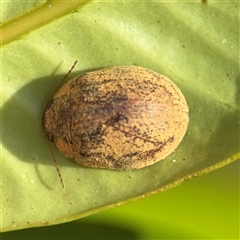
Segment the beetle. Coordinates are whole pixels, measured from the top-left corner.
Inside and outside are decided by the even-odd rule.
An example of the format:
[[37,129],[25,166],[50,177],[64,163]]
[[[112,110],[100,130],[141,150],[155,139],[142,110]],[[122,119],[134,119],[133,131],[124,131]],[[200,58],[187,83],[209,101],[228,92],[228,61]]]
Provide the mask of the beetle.
[[85,73],[70,80],[58,89],[53,98],[47,102],[42,118],[42,126],[45,132],[47,139],[54,142],[63,155],[69,158],[74,158],[76,162],[85,166],[96,168],[102,168],[120,170],[130,170],[142,168],[153,164],[166,157],[173,152],[180,143],[186,131],[188,124],[188,108],[187,103],[180,89],[168,78],[151,70],[137,66],[114,66],[95,71]]

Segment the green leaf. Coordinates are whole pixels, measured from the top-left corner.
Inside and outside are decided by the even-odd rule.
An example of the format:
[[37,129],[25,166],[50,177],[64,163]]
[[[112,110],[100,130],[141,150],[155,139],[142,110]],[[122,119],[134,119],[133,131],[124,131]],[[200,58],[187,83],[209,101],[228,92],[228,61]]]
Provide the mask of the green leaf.
[[[2,91],[1,112],[2,116],[1,201],[1,231],[7,231],[35,226],[49,225],[69,221],[130,202],[173,187],[187,180],[223,166],[239,158],[239,41],[238,2],[193,1],[189,2],[132,1],[104,2],[95,1],[83,2],[53,1],[44,3],[37,1],[33,4],[20,2],[2,2],[2,44],[1,53]],[[186,135],[176,151],[164,160],[152,166],[143,169],[131,171],[115,171],[86,168],[79,165],[72,159],[67,159],[52,145],[66,189],[62,190],[41,125],[41,117],[45,103],[50,97],[59,82],[68,71],[77,58],[78,64],[68,78],[91,70],[116,65],[137,65],[148,68],[167,76],[179,86],[186,98],[190,110],[189,114],[190,122]]]

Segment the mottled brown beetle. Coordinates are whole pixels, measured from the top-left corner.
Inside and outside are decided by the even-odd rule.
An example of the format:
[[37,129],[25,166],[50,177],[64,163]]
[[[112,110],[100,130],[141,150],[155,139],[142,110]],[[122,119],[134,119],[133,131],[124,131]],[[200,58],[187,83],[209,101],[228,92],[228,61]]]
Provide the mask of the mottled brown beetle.
[[188,107],[185,98],[177,86],[166,77],[150,70],[136,66],[115,66],[96,71],[86,73],[76,77],[66,83],[57,91],[52,100],[48,101],[42,117],[42,125],[48,139],[56,144],[60,151],[68,158],[73,158],[79,163],[85,166],[96,168],[101,168],[121,170],[129,170],[142,168],[153,164],[164,158],[174,151],[181,141],[186,131],[188,124]]

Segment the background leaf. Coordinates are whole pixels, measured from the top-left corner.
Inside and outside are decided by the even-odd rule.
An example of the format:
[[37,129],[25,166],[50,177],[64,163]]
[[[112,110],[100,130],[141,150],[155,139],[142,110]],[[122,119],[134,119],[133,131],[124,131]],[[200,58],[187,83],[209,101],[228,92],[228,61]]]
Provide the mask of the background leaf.
[[[197,2],[180,3],[162,2],[124,2],[102,2],[94,1],[87,4],[73,7],[74,11],[67,14],[69,7],[54,8],[60,3],[55,1],[41,5],[32,11],[30,25],[24,28],[28,13],[16,19],[17,13],[13,15],[12,21],[3,25],[3,33],[11,32],[14,22],[23,28],[15,42],[8,34],[2,36],[4,45],[1,50],[2,62],[2,131],[2,217],[2,231],[34,226],[49,225],[72,220],[81,217],[165,190],[193,177],[198,176],[227,164],[239,158],[239,64],[238,59],[239,47],[237,22],[239,3],[212,2],[207,3]],[[44,104],[59,82],[77,58],[79,62],[69,78],[87,71],[114,65],[139,65],[166,75],[178,85],[186,97],[189,107],[190,124],[184,140],[176,151],[163,161],[144,169],[127,172],[122,172],[84,168],[69,159],[65,158],[54,148],[66,189],[62,191],[41,126],[41,118]],[[52,18],[48,19],[49,24],[38,27],[46,21],[39,18],[39,14],[46,9],[47,4],[54,9]],[[6,14],[5,22],[11,18]],[[27,10],[26,6],[20,14]]]

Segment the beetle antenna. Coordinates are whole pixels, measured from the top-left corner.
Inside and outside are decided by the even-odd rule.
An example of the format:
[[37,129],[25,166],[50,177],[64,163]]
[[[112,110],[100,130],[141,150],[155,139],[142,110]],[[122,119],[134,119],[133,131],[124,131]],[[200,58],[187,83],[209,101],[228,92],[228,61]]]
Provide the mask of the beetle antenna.
[[77,63],[78,61],[79,60],[75,60],[75,61],[71,68],[63,78],[58,85],[52,95],[53,97],[57,91],[58,91],[62,84],[66,79],[72,71]]
[[[45,139],[46,139],[52,156],[56,170],[57,170],[58,176],[61,183],[63,189],[65,189],[62,177],[58,166],[57,163],[54,153],[49,140],[47,136],[48,135],[45,135]],[[56,88],[55,89],[52,95],[53,97],[57,91],[58,91],[62,84],[66,79],[72,71],[77,63],[78,61],[76,60],[72,66],[71,68],[60,82]],[[46,105],[47,105],[46,103],[45,107],[46,109]]]
[[54,153],[49,140],[47,136],[45,134],[45,138],[48,144],[52,157],[54,161],[54,164],[58,174],[59,179],[61,183],[63,189],[65,189],[62,177],[58,166],[57,163]]

